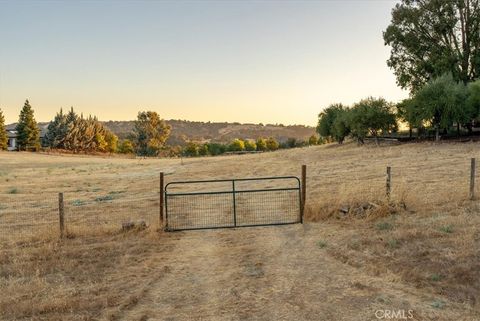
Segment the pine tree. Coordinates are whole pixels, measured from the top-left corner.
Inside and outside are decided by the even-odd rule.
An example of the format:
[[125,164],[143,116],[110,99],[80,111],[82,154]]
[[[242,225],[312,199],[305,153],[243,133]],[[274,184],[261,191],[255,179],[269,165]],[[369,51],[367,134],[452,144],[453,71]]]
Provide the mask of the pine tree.
[[0,150],[6,150],[8,146],[8,138],[5,127],[5,119],[2,110],[0,110]]
[[16,128],[18,135],[17,139],[18,143],[19,150],[24,150],[31,149],[38,150],[40,146],[39,134],[40,134],[37,124],[34,117],[34,112],[28,100],[26,100],[24,105],[19,116],[19,120]]
[[43,144],[52,148],[63,148],[63,144],[65,139],[66,133],[66,115],[63,114],[63,110],[60,108],[60,112],[57,113],[54,119],[48,126],[48,130],[43,140]]

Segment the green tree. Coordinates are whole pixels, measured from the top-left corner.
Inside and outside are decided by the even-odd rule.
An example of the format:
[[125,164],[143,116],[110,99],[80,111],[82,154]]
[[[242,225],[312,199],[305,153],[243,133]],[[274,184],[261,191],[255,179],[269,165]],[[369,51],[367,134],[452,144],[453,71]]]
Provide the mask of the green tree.
[[183,155],[193,157],[199,156],[199,147],[197,143],[193,142],[189,141],[191,142],[187,142],[187,143],[183,150]]
[[348,108],[341,104],[333,104],[328,106],[324,111],[320,113],[316,130],[319,135],[323,138],[329,140],[334,140],[341,144],[348,135],[350,133],[348,117],[347,118]]
[[414,98],[414,102],[418,109],[419,118],[425,122],[430,123],[435,129],[435,133],[436,141],[440,140],[440,129],[446,130],[455,123],[459,124],[463,124],[467,122],[472,118],[473,112],[469,108],[467,102],[467,92],[466,87],[461,83],[456,82],[451,75],[448,74],[434,79],[428,83],[417,92]]
[[351,135],[363,144],[365,136],[370,135],[374,137],[378,144],[378,134],[396,130],[397,126],[395,113],[393,111],[393,105],[382,98],[376,98],[370,97],[360,101],[353,106],[350,112],[350,123]]
[[139,112],[134,126],[133,135],[134,140],[137,152],[139,155],[150,156],[157,155],[159,151],[164,145],[170,134],[171,128],[163,119],[161,119],[157,113],[152,111],[147,111],[145,112]]
[[[467,110],[471,113],[472,118],[477,119],[477,121],[480,115],[480,80],[476,80],[476,81],[468,84],[467,91],[468,97],[466,102],[467,106]],[[466,124],[470,132],[472,128],[471,123],[470,122],[470,124]]]
[[250,140],[245,140],[244,142],[245,150],[250,151],[256,151],[257,147],[256,143],[254,142],[256,141]]
[[286,147],[289,148],[293,148],[297,146],[297,142],[296,138],[291,137],[287,139],[286,143]]
[[275,138],[271,137],[270,137],[266,140],[266,144],[267,150],[272,151],[274,151],[278,149],[279,148],[279,144],[277,140]]
[[16,130],[18,134],[17,139],[18,145],[20,150],[25,150],[29,149],[38,150],[40,147],[40,141],[39,136],[40,132],[34,117],[34,112],[28,100],[26,100],[24,105],[20,113],[19,120],[17,125]]
[[262,138],[258,138],[256,141],[257,151],[265,151],[267,150],[267,146],[266,139]]
[[8,146],[8,138],[5,126],[5,119],[2,111],[0,108],[0,150],[6,150]]
[[209,143],[208,146],[208,152],[209,154],[214,156],[222,154],[227,150],[227,146],[223,145],[225,144],[215,143]]
[[134,153],[134,147],[131,141],[127,139],[123,140],[118,144],[118,152],[121,153],[126,154],[130,154]]
[[107,145],[106,147],[106,151],[110,153],[114,153],[117,151],[118,143],[118,137],[110,131],[106,129],[105,133],[104,138]]
[[448,1],[434,0],[402,0],[392,11],[391,23],[383,34],[385,44],[391,46],[391,54],[387,63],[389,67],[393,69],[397,79],[397,83],[403,88],[415,92],[432,79],[451,72],[455,80],[465,83],[478,78],[480,74],[480,8],[480,2],[475,0],[452,0]]
[[239,139],[235,139],[230,143],[229,148],[229,150],[232,151],[241,151],[245,150],[245,143],[243,140]]
[[412,135],[413,128],[418,128],[422,125],[422,121],[419,114],[418,109],[415,104],[414,98],[407,98],[396,104],[397,116],[399,120],[407,125],[409,129],[409,136],[411,139]]
[[47,132],[43,139],[43,145],[53,148],[64,148],[63,144],[68,130],[67,125],[67,116],[63,113],[63,109],[60,110],[49,124],[47,128]]
[[209,151],[208,144],[201,144],[203,145],[199,146],[198,152],[200,156],[205,156],[209,155]]
[[342,144],[347,136],[350,135],[351,131],[351,127],[350,125],[351,121],[350,119],[351,111],[350,109],[346,109],[342,111],[341,111],[334,121],[332,131],[333,139],[339,143],[340,144]]

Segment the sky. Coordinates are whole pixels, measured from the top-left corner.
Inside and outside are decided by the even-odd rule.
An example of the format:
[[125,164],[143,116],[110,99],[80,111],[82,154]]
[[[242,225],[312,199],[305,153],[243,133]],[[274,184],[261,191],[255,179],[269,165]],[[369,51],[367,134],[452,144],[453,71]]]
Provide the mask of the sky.
[[389,24],[395,1],[106,1],[0,1],[0,106],[8,123],[15,122],[26,98],[30,100],[37,121],[50,121],[60,108],[74,108],[85,115],[96,115],[101,120],[134,120],[139,110],[155,110],[165,119],[183,119],[195,121],[221,121],[255,123],[274,123],[316,125],[319,111],[333,103],[351,104],[367,96],[383,97],[394,102],[409,96],[397,86],[393,73],[386,64],[390,49],[383,44],[382,33]]

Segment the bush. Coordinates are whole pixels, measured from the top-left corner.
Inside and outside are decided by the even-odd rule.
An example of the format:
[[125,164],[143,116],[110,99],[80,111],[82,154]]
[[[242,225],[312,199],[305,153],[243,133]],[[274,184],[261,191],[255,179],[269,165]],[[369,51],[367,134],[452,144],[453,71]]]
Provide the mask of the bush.
[[279,147],[279,143],[272,137],[271,137],[266,140],[266,146],[267,150],[272,151],[277,150]]
[[183,151],[183,155],[187,156],[194,157],[199,155],[199,145],[194,142],[188,142],[184,148]]
[[297,142],[295,138],[288,138],[286,143],[286,147],[289,148],[293,148],[297,146]]
[[266,151],[267,149],[267,143],[265,139],[263,138],[258,138],[256,141],[257,151]]
[[229,150],[232,151],[241,151],[245,150],[245,145],[244,141],[243,141],[239,139],[236,139],[232,141],[232,142],[229,146]]
[[317,145],[318,143],[318,139],[316,135],[311,135],[313,136],[310,136],[308,141],[308,145]]
[[250,151],[255,151],[257,149],[257,145],[256,145],[255,141],[249,140],[247,140],[244,142],[245,150]]
[[224,144],[214,143],[211,143],[207,144],[209,154],[214,156],[217,155],[224,154],[227,149],[227,148]]
[[134,152],[134,147],[131,141],[127,139],[124,140],[117,144],[119,145],[118,146],[117,150],[119,153],[126,154],[133,154]]

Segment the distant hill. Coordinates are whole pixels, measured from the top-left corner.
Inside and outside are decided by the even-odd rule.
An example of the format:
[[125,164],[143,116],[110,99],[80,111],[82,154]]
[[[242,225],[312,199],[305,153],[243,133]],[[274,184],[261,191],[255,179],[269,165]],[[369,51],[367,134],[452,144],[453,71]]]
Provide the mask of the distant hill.
[[[273,137],[281,142],[285,141],[289,138],[294,138],[298,140],[306,140],[314,133],[316,128],[302,125],[293,125],[289,126],[268,124],[267,125],[257,124],[247,124],[220,122],[204,122],[180,120],[167,120],[167,123],[173,128],[168,143],[172,145],[183,144],[185,140],[190,140],[202,142],[219,142],[226,143],[231,141],[236,138],[245,139],[256,139],[260,137]],[[134,121],[108,121],[103,123],[113,132],[121,138],[127,138],[134,126]]]
[[[179,120],[167,120],[167,123],[173,128],[169,139],[167,143],[173,145],[182,145],[187,140],[191,140],[201,142],[216,142],[227,143],[236,138],[245,139],[256,139],[262,137],[273,137],[282,143],[289,138],[294,138],[298,140],[307,140],[311,135],[315,133],[315,127],[300,125],[289,125],[291,126],[267,124],[266,125],[258,124],[246,124],[222,122],[206,122]],[[132,131],[134,126],[134,121],[105,121],[104,124],[121,139],[127,138]],[[40,128],[46,127],[49,122],[38,122]],[[16,123],[5,126],[9,129],[15,129]]]

